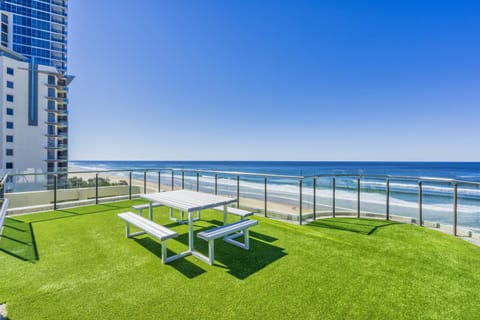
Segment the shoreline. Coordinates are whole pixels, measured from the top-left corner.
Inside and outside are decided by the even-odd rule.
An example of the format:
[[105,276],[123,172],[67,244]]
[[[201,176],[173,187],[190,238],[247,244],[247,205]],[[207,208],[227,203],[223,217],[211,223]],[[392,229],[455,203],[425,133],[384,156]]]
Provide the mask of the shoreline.
[[[276,215],[287,220],[298,219],[300,212],[297,190],[284,190],[275,185],[269,186],[269,198],[267,202],[267,208],[268,214]],[[263,187],[247,181],[247,186],[242,185],[240,193],[240,207],[259,213],[264,213],[265,205],[264,200]],[[170,176],[162,175],[161,186],[152,179],[152,175],[148,176],[144,186],[143,173],[132,175],[132,186],[136,187],[135,194],[143,193],[146,186],[146,193],[172,190]],[[385,214],[385,195],[380,193],[362,191],[361,215],[380,215]],[[424,220],[435,221],[441,224],[450,224],[450,213],[451,203],[424,203]],[[357,205],[356,192],[343,191],[338,187],[335,208],[339,214],[356,215]],[[390,211],[408,219],[418,219],[418,204],[411,199],[400,200],[392,196],[390,200]],[[463,226],[475,230],[480,230],[471,220],[476,218],[480,210],[473,204],[466,205],[469,211],[465,211],[465,203],[459,203],[459,218],[465,221]],[[332,202],[328,192],[323,189],[323,194],[318,190],[316,207],[318,216],[323,216],[328,212],[332,212]],[[302,208],[302,215],[307,217],[313,214],[313,207],[311,190],[304,188]],[[219,194],[229,197],[236,198],[236,188],[235,181],[230,180],[219,184]],[[117,183],[123,180],[128,183],[127,171],[119,172],[100,172],[99,177],[108,179],[111,183]],[[74,166],[69,166],[69,172],[74,172],[69,177],[77,176],[87,180],[95,177],[96,172],[85,172]],[[213,179],[208,180],[202,180],[200,191],[209,193],[213,192]],[[189,176],[184,188],[194,190],[196,185],[195,181]],[[175,190],[181,189],[181,183],[176,175],[175,180]],[[284,196],[285,201],[277,201]]]

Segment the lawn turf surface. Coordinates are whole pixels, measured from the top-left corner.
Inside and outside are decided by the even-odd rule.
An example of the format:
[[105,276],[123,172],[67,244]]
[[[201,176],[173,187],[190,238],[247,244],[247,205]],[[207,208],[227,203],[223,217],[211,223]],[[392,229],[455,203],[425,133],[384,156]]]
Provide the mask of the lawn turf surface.
[[[0,303],[7,302],[8,319],[241,319],[480,319],[480,281],[480,248],[455,237],[417,226],[378,220],[347,218],[324,219],[302,226],[256,217],[260,223],[251,229],[251,251],[246,251],[219,240],[215,244],[215,265],[211,266],[191,256],[166,265],[160,263],[161,245],[147,235],[128,240],[125,236],[125,225],[116,213],[130,211],[130,206],[144,202],[135,200],[6,218],[4,234],[0,241]],[[167,208],[155,208],[154,220],[177,231],[180,237],[168,241],[170,254],[187,250],[187,225],[178,225],[168,220]],[[216,211],[205,211],[195,226],[195,231],[208,229],[222,223],[223,213]],[[195,238],[195,248],[207,254],[207,245],[205,241]]]

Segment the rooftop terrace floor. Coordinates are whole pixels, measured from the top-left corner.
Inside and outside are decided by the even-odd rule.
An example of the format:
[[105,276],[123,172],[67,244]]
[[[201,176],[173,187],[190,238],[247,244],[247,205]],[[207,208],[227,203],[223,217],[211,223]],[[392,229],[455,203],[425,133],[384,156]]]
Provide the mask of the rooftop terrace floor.
[[[479,319],[480,283],[480,248],[455,237],[417,226],[377,220],[346,218],[318,220],[305,226],[300,226],[258,217],[259,224],[251,229],[251,251],[246,251],[219,240],[215,244],[215,265],[211,266],[191,256],[166,265],[160,263],[161,245],[146,235],[131,239],[125,237],[124,222],[117,217],[117,213],[129,211],[131,205],[143,203],[138,200],[111,203],[7,218],[3,236],[0,241],[0,303],[7,302],[8,319],[225,319],[431,319]],[[165,208],[155,208],[155,220],[179,232],[179,238],[169,241],[169,249],[176,253],[187,250],[187,226],[171,223]],[[196,232],[222,223],[222,212],[206,211],[195,225]],[[196,247],[206,255],[207,243],[197,238]]]

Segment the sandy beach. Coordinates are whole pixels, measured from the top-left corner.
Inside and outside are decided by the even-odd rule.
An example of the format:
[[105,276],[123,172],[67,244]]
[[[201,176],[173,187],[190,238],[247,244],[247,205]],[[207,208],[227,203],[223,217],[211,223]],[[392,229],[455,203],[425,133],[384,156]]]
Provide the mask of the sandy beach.
[[[149,193],[161,191],[168,191],[172,190],[171,185],[167,185],[161,184],[159,189],[158,183],[147,180],[145,184],[143,179],[132,176],[132,186],[138,186],[142,192],[145,186],[146,188],[146,193]],[[267,212],[278,213],[284,215],[299,216],[299,207],[270,201],[267,201]],[[240,207],[247,208],[256,212],[264,212],[265,204],[263,200],[254,199],[252,198],[240,197]],[[97,173],[93,172],[82,172],[81,169],[71,166],[69,168],[69,178],[76,177],[82,178],[85,182],[89,179],[94,179]],[[119,183],[122,181],[128,181],[129,179],[119,173],[113,172],[103,172],[99,171],[99,178],[107,179],[112,183]],[[303,208],[303,213],[312,212],[312,208]],[[181,186],[175,186],[175,190],[181,189]],[[263,198],[263,193],[258,196]]]

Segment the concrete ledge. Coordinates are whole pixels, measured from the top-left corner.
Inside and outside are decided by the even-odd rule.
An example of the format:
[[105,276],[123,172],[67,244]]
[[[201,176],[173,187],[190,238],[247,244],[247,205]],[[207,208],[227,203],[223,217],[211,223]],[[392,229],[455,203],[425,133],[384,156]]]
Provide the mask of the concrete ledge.
[[[55,210],[53,203],[49,204],[33,206],[14,208],[8,209],[8,216],[23,214],[51,211]],[[89,200],[70,201],[57,203],[57,210],[60,209],[71,208],[89,205],[95,205],[96,203],[95,199],[87,199]],[[98,200],[98,204],[126,200],[130,199],[128,195],[119,196],[100,198]],[[139,198],[139,195],[132,195],[132,199]]]

